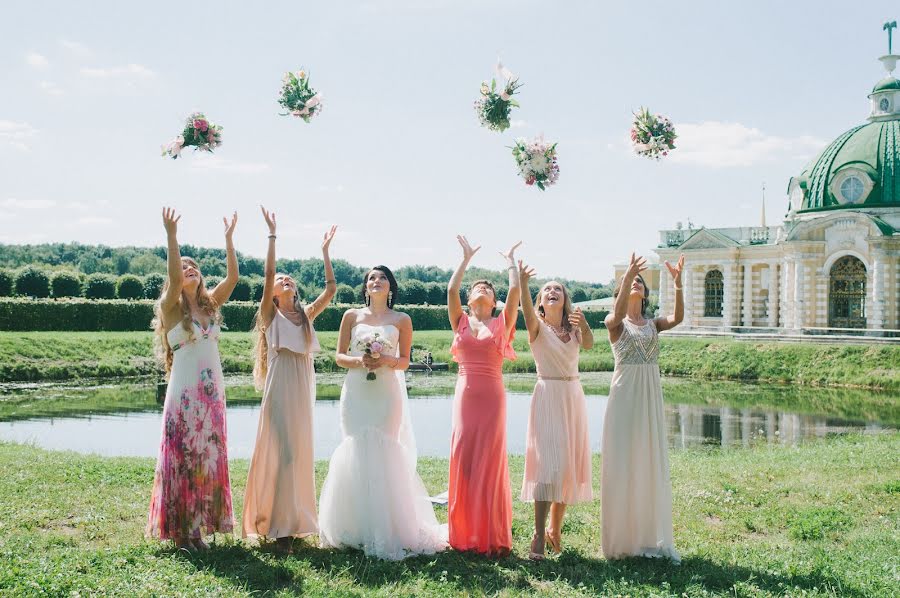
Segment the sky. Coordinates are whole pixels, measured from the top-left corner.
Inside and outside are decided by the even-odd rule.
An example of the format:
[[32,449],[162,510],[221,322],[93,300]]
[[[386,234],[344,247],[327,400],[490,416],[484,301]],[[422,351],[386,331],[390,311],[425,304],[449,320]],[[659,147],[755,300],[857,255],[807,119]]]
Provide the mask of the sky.
[[[224,246],[222,216],[238,211],[235,247],[243,253],[263,257],[268,235],[258,207],[261,203],[278,215],[278,257],[319,257],[319,241],[328,224],[340,226],[330,254],[357,264],[456,266],[461,256],[456,234],[484,247],[471,263],[496,270],[504,266],[498,251],[522,239],[518,255],[544,275],[606,283],[632,250],[648,256],[659,242],[659,231],[689,220],[698,227],[759,225],[764,182],[768,225],[779,224],[786,210],[787,180],[840,133],[866,120],[870,88],[885,75],[877,57],[888,52],[882,24],[900,16],[897,3],[808,1],[711,2],[643,2],[495,0],[335,0],[331,2],[89,2],[5,2],[0,13],[0,243],[74,242],[146,246],[164,245],[161,207],[172,205],[182,214],[178,241],[203,246]],[[491,77],[498,57],[523,82],[511,129],[502,134],[479,128],[472,105],[481,81]],[[544,192],[521,182],[509,148],[515,138],[540,135],[559,144],[560,183]],[[633,155],[627,139],[633,112],[643,105],[672,119],[680,136],[676,150],[660,163]],[[162,159],[158,148],[180,132],[185,117],[196,109],[224,128],[224,144],[212,156],[186,151],[180,160]],[[324,99],[324,110],[309,123],[280,115],[276,101],[283,72],[304,67]]]

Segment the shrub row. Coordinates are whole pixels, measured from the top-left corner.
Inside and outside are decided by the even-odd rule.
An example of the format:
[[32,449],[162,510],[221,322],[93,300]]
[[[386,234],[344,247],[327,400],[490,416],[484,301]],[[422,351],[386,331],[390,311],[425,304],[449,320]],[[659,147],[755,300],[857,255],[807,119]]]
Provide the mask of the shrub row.
[[[77,298],[60,300],[11,298],[1,298],[0,303],[0,331],[137,331],[149,329],[153,316],[153,302],[149,300],[90,300]],[[445,330],[450,329],[446,308],[442,306],[398,306],[398,309],[409,314],[416,330]],[[258,304],[250,301],[229,301],[221,310],[226,329],[236,331],[251,330]],[[355,305],[330,305],[317,319],[315,325],[318,330],[335,332],[339,327],[342,315],[346,309]],[[606,311],[584,312],[592,328],[601,328]],[[519,329],[524,329],[524,321],[520,313],[517,325]]]

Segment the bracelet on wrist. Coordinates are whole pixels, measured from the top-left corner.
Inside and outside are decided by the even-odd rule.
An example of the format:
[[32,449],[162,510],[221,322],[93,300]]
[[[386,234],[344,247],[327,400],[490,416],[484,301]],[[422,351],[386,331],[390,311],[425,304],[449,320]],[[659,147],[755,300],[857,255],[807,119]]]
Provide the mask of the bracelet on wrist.
[[267,236],[269,237],[267,238],[272,239],[276,239],[276,235],[275,234],[271,234]]
[[674,290],[678,291],[682,291],[683,289],[683,287],[681,286],[675,285],[673,286]]
[[326,279],[325,282],[326,284],[331,283],[336,283],[336,279]]

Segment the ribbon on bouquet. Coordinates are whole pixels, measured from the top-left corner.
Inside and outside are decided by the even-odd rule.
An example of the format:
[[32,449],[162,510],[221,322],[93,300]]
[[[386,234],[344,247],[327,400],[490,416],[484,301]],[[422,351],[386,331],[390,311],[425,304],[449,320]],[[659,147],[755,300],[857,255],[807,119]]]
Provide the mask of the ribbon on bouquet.
[[310,114],[310,110],[321,103],[321,98],[319,93],[316,93],[315,95],[305,102],[304,107],[300,110],[295,110],[291,113],[295,116],[305,116]]
[[508,94],[506,90],[509,83],[517,79],[516,75],[506,68],[498,57],[498,60],[495,69],[499,79],[504,82],[503,85],[503,89],[499,95],[502,100],[509,101],[512,94]]

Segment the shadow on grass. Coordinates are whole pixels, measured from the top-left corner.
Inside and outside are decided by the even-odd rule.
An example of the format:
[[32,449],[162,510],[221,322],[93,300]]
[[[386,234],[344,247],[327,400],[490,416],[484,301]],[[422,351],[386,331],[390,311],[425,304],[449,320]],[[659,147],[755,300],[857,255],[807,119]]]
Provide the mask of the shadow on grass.
[[291,592],[303,594],[304,578],[290,567],[290,562],[286,559],[270,562],[261,556],[270,550],[251,548],[239,543],[212,544],[209,551],[189,552],[166,547],[162,552],[176,555],[190,563],[199,570],[205,570],[219,577],[228,578],[237,587],[244,588],[252,592],[262,592],[290,588]]

